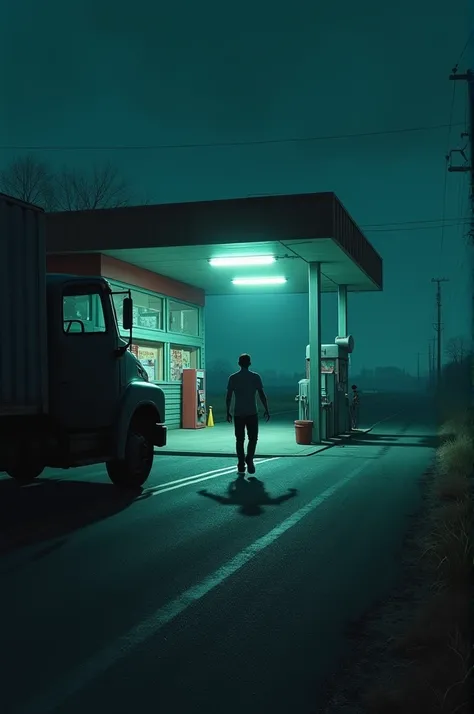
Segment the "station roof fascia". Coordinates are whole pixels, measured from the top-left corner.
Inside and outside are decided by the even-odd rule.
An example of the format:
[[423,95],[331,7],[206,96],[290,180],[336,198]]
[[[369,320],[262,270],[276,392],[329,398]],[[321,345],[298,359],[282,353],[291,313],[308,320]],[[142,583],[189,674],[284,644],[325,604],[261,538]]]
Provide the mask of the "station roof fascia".
[[[51,213],[46,215],[47,253],[102,253],[131,264],[202,289],[209,295],[306,293],[308,289],[308,262],[321,262],[322,292],[335,292],[339,285],[347,285],[349,291],[381,291],[383,283],[382,260],[333,192],[308,194],[263,196],[200,202],[164,204],[84,211]],[[277,259],[272,264],[258,267],[211,267],[209,260],[216,257],[270,255]],[[280,285],[241,286],[232,284],[232,279],[244,277],[281,277],[288,281]]]

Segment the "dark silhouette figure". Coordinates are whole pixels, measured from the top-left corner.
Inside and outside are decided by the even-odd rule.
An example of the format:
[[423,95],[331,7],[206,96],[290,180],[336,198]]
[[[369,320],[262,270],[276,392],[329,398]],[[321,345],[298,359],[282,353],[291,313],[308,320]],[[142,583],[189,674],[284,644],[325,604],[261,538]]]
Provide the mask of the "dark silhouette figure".
[[350,404],[351,429],[358,429],[359,415],[360,398],[357,386],[352,384],[352,398]]
[[[240,474],[244,474],[247,466],[249,475],[255,473],[254,459],[258,438],[258,414],[256,397],[257,393],[264,408],[264,416],[267,422],[270,418],[267,400],[260,375],[250,370],[251,360],[249,354],[242,354],[239,359],[240,371],[233,374],[229,377],[226,397],[227,421],[232,423],[231,404],[234,395],[234,423],[238,464],[237,469]],[[246,429],[248,438],[247,454],[244,446]]]
[[279,505],[293,497],[297,494],[297,489],[288,489],[288,492],[276,498],[272,498],[265,489],[264,484],[256,478],[252,477],[247,480],[241,475],[236,480],[230,483],[227,492],[227,496],[212,493],[205,489],[200,490],[199,494],[207,497],[223,505],[235,505],[240,506],[240,513],[250,516],[259,515],[264,512],[262,506],[267,505]]

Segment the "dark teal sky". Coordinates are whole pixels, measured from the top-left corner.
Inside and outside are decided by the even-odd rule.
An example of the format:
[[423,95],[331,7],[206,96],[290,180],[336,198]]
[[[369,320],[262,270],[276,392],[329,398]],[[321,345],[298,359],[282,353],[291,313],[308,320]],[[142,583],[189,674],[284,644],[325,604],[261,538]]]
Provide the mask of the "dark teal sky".
[[[447,78],[468,36],[468,0],[402,0],[389,7],[371,0],[333,2],[322,9],[317,2],[245,2],[226,7],[220,2],[186,1],[165,6],[140,0],[133,3],[93,1],[76,2],[19,0],[5,5],[0,36],[0,60],[9,70],[2,78],[3,103],[0,107],[0,146],[81,146],[202,144],[350,134],[443,124],[449,121],[453,85]],[[418,351],[426,354],[434,317],[434,289],[429,280],[440,275],[451,278],[444,290],[446,337],[468,332],[468,271],[466,241],[460,219],[467,216],[467,175],[449,174],[445,216],[451,220],[440,241],[448,129],[378,136],[227,147],[72,150],[38,152],[54,164],[86,166],[93,161],[112,160],[132,185],[136,200],[165,201],[193,200],[276,192],[335,191],[384,259],[385,292],[355,296],[350,299],[350,329],[356,340],[353,367],[394,363],[414,370]],[[306,298],[297,295],[290,300],[236,304],[232,299],[208,300],[208,356],[232,358],[240,350],[252,351],[256,363],[292,371],[300,366],[306,342]],[[458,82],[452,120],[462,123],[466,115],[466,86]],[[334,302],[325,300],[324,336],[332,340],[336,330]],[[1,165],[21,153],[21,149],[0,150]],[[452,130],[450,146],[457,147],[461,125]],[[459,70],[467,68],[467,52]],[[238,309],[243,323],[234,318]]]

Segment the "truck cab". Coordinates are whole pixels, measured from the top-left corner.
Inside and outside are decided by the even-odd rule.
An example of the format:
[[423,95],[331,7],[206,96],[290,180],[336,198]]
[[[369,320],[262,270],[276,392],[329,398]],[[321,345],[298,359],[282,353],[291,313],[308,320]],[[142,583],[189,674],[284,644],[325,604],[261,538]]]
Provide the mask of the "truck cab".
[[120,333],[110,285],[104,277],[87,277],[49,273],[46,277],[46,311],[48,394],[47,412],[37,416],[10,420],[8,441],[5,471],[22,480],[34,478],[47,466],[66,468],[105,462],[109,476],[114,483],[121,486],[140,487],[147,479],[152,467],[155,447],[166,446],[165,397],[162,389],[149,381],[146,371],[129,349],[132,341],[133,304],[129,291],[123,291],[123,329],[129,332],[129,340],[124,340]]

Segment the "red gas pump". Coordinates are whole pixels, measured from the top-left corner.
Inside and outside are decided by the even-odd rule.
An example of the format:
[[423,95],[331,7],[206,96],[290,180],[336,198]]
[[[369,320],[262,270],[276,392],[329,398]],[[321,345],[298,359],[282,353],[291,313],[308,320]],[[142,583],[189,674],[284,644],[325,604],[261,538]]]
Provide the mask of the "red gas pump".
[[182,374],[182,427],[186,429],[196,429],[206,427],[206,411],[205,388],[205,371],[196,369],[183,369]]

